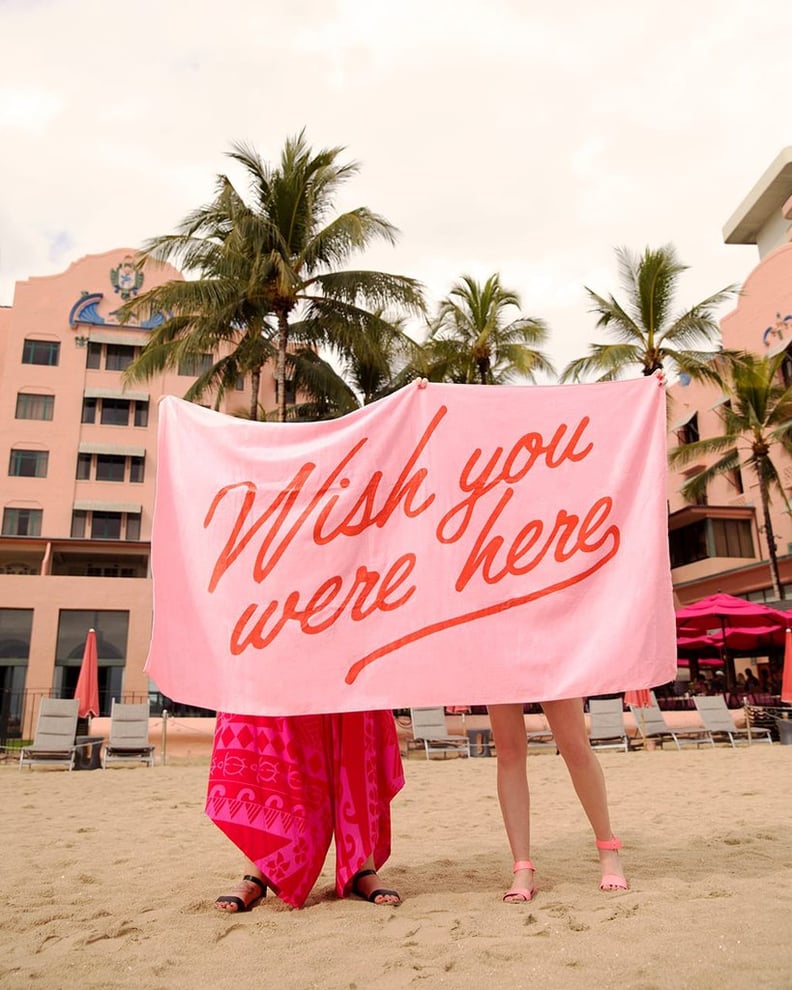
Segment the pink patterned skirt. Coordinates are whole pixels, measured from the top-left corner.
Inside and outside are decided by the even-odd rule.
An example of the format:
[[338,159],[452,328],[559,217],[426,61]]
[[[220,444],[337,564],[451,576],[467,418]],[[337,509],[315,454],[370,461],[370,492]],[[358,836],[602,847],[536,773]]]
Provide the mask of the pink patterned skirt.
[[205,812],[272,884],[282,901],[301,908],[323,867],[331,839],[335,838],[337,895],[346,895],[353,876],[371,854],[377,869],[389,858],[391,843],[390,803],[405,782],[393,715],[390,711],[280,717],[217,714]]

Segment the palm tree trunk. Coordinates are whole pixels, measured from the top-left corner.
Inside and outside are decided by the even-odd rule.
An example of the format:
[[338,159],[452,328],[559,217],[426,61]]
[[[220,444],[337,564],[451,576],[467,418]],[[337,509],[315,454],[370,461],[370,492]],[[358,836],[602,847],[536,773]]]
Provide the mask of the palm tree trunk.
[[769,495],[767,483],[764,474],[764,463],[757,464],[760,496],[764,521],[765,537],[767,544],[769,562],[772,586],[775,600],[782,600],[782,595],[774,535],[769,508]]
[[278,422],[286,422],[286,378],[285,373],[288,338],[288,319],[285,312],[278,312],[278,345],[276,373]]
[[261,369],[259,366],[251,371],[251,391],[249,413],[251,421],[258,421],[259,398],[260,392]]

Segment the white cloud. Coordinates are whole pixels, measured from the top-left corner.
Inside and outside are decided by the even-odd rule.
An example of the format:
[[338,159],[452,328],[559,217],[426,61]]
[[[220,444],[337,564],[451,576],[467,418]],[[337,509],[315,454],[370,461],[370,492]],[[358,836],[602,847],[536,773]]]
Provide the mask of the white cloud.
[[297,0],[281,5],[235,0],[194,0],[189,5],[140,0],[130,9],[92,0],[0,2],[0,143],[0,303],[10,303],[15,280],[55,272],[82,255],[135,244],[173,229],[181,217],[211,196],[216,172],[234,170],[226,155],[233,140],[247,140],[269,161],[277,158],[285,138],[304,127],[313,146],[342,145],[363,167],[338,200],[340,208],[364,204],[388,217],[402,232],[397,248],[376,247],[360,263],[416,276],[437,300],[464,271],[485,277],[495,271],[521,295],[527,313],[546,318],[553,329],[551,352],[558,365],[581,353],[595,333],[582,285],[618,292],[614,247],[674,244],[690,268],[681,285],[688,303],[747,275],[758,258],[753,248],[723,246],[721,227],[790,136],[779,106],[789,88],[788,60],[778,44],[792,29],[792,8],[786,0],[766,0],[759,17],[753,2],[654,0],[625,9],[622,0],[561,0],[538,11],[521,0]]
[[51,124],[61,108],[62,102],[56,93],[34,88],[18,88],[10,86],[0,88],[0,135],[4,135],[4,143],[8,147],[13,140],[12,132],[16,131],[43,134],[47,126]]

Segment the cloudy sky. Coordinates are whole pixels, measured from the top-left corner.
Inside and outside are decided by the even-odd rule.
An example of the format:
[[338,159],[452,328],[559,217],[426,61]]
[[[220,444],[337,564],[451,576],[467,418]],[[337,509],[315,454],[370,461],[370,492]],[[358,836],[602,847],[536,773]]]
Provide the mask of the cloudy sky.
[[792,4],[787,0],[621,0],[534,2],[522,0],[147,0],[116,4],[101,0],[0,0],[0,304],[12,304],[15,281],[61,271],[76,259],[170,232],[186,212],[210,199],[217,172],[237,178],[226,155],[234,140],[249,142],[267,160],[276,161],[285,138],[304,128],[313,148],[342,145],[362,167],[339,200],[339,209],[364,205],[386,216],[402,231],[398,245],[368,251],[362,265],[418,277],[435,303],[463,272],[483,279],[494,271],[521,296],[524,314],[546,318],[553,333],[548,351],[558,367],[585,352],[595,333],[583,287],[618,292],[614,247],[674,244],[690,270],[682,278],[680,303],[690,304],[732,282],[742,282],[759,259],[755,246],[724,246],[722,227],[778,153],[792,142],[787,109],[792,80]]

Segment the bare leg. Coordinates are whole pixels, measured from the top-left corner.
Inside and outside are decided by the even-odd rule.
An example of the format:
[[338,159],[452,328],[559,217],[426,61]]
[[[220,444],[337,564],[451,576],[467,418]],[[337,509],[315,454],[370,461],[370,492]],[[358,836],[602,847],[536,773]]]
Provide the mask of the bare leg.
[[[582,699],[568,699],[543,703],[543,707],[556,744],[567,766],[574,788],[598,841],[607,841],[613,838],[609,814],[606,786],[601,766],[590,744],[584,718]],[[624,876],[618,849],[598,849],[602,875]],[[611,885],[606,889],[621,889]]]
[[[498,797],[508,840],[515,863],[530,861],[530,796],[527,775],[527,741],[522,704],[517,704],[490,705],[488,709],[497,755],[497,783]],[[521,869],[514,872],[514,881],[512,889],[525,891],[529,896],[504,896],[505,901],[522,901],[529,899],[534,887],[532,869]]]
[[219,896],[213,904],[216,909],[231,913],[235,913],[248,910],[255,906],[265,895],[267,885],[272,886],[257,867],[248,861],[245,877],[235,886],[230,894]]

